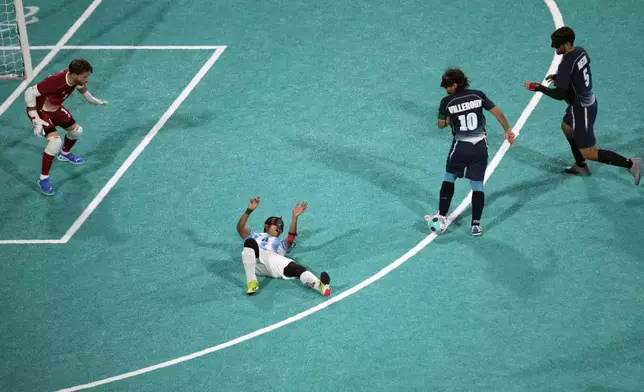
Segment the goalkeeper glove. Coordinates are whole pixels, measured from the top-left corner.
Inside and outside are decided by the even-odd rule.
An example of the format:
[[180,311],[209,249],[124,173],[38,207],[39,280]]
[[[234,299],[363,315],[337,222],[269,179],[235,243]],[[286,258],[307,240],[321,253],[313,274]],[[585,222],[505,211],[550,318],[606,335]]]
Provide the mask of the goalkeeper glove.
[[49,125],[49,123],[39,118],[34,118],[36,119],[32,119],[33,131],[35,136],[40,137],[44,137],[45,135],[44,128],[42,127]]
[[33,131],[35,136],[40,137],[44,137],[45,135],[44,128],[42,127],[49,125],[49,123],[41,119],[38,115],[36,111],[29,111],[28,114],[32,121]]

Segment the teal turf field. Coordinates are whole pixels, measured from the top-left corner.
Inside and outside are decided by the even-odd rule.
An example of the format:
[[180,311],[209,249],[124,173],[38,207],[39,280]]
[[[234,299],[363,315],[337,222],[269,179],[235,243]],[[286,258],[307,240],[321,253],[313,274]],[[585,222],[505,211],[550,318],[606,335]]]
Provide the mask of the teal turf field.
[[[581,178],[561,174],[573,157],[559,127],[566,106],[545,96],[529,115],[514,145],[507,151],[487,182],[482,238],[469,235],[470,207],[466,208],[444,235],[430,242],[423,215],[435,212],[451,133],[436,127],[436,108],[445,91],[438,86],[445,67],[459,66],[503,111],[514,125],[534,95],[521,87],[524,81],[541,81],[554,58],[549,36],[556,25],[545,1],[332,0],[308,1],[103,0],[36,77],[38,81],[82,56],[95,66],[88,89],[108,106],[91,106],[77,93],[65,103],[85,132],[73,151],[88,160],[82,167],[56,161],[50,173],[56,196],[44,197],[37,187],[44,141],[33,136],[22,95],[10,98],[20,81],[0,81],[2,100],[13,99],[0,120],[0,391],[56,391],[83,385],[99,391],[242,391],[629,392],[644,391],[644,185],[636,187],[626,170],[591,162],[592,176]],[[596,131],[599,146],[627,156],[644,156],[644,128],[640,89],[644,52],[636,48],[644,35],[644,3],[636,0],[555,0],[565,24],[571,26],[590,55],[599,107]],[[258,230],[269,215],[283,215],[289,224],[292,206],[305,199],[310,207],[300,218],[298,244],[291,256],[315,272],[330,272],[332,296],[327,299],[295,282],[260,278],[260,293],[246,297],[240,240],[234,226],[253,195],[263,199],[248,223]],[[25,0],[25,6],[37,6],[37,22],[28,25],[34,66],[41,62],[93,2],[88,0]],[[503,129],[488,115],[490,160],[503,144]],[[469,181],[459,180],[452,208],[469,194]],[[269,326],[269,331],[239,338]]]

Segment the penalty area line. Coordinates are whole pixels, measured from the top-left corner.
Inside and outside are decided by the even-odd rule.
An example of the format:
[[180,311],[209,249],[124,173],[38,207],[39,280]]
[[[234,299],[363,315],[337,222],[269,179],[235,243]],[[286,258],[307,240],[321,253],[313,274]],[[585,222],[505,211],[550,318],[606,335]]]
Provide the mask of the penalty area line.
[[[218,50],[227,47],[224,45],[213,45],[209,46],[199,45],[148,45],[150,46],[142,45],[70,45],[66,46],[61,46],[58,50]],[[50,50],[56,47],[54,46],[30,46],[30,50]],[[20,50],[20,46],[0,46],[0,50],[6,51],[15,50]]]
[[5,244],[60,244],[65,243],[59,239],[55,240],[39,240],[29,239],[27,240],[0,240],[0,245]]
[[63,243],[67,243],[100,204],[107,195],[147,146],[194,89],[200,82],[223,53],[226,47],[224,46],[217,49],[204,64],[201,68],[167,110],[134,150],[117,170],[86,208],[70,227],[60,240]]

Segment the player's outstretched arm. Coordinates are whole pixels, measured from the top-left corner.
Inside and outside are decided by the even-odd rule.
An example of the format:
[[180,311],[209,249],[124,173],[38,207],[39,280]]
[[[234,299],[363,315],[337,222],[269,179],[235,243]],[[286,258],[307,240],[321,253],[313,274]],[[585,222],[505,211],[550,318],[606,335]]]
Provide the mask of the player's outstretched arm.
[[78,90],[89,103],[95,105],[104,105],[108,103],[107,101],[102,100],[95,97],[89,92],[85,86],[82,86],[77,88]]
[[303,201],[296,204],[293,210],[292,220],[290,225],[288,235],[285,241],[286,248],[290,248],[293,244],[296,236],[297,236],[297,222],[298,218],[306,209],[308,205],[307,201]]
[[237,225],[237,229],[238,233],[242,238],[246,238],[250,233],[250,229],[246,225],[248,218],[252,212],[256,209],[260,202],[260,197],[256,197],[251,199],[248,205],[247,209],[242,215],[238,221]]
[[559,87],[555,88],[550,88],[536,82],[524,82],[524,86],[527,90],[531,91],[540,92],[547,96],[557,100],[562,100],[566,97],[567,89]]
[[504,130],[506,140],[511,144],[514,142],[515,136],[506,118],[503,113],[499,108],[495,106],[490,111],[495,117]]

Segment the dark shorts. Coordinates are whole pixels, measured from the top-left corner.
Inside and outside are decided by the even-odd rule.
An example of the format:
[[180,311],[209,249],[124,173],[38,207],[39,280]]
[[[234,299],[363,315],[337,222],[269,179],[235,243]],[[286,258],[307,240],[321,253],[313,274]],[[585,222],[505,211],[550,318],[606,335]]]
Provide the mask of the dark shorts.
[[76,123],[72,115],[64,106],[60,106],[58,110],[54,112],[49,112],[38,110],[38,114],[42,120],[48,122],[49,125],[43,127],[46,135],[56,131],[56,127],[68,128]]
[[589,107],[583,107],[580,105],[569,105],[566,110],[564,115],[563,122],[572,128],[574,133],[574,138],[579,148],[586,148],[594,146],[596,143],[596,139],[594,133],[594,125],[597,115],[598,110],[597,101]]
[[473,181],[483,181],[488,163],[488,151],[487,140],[484,139],[475,144],[461,141],[453,141],[446,163],[446,172],[453,174],[459,178],[465,177]]

